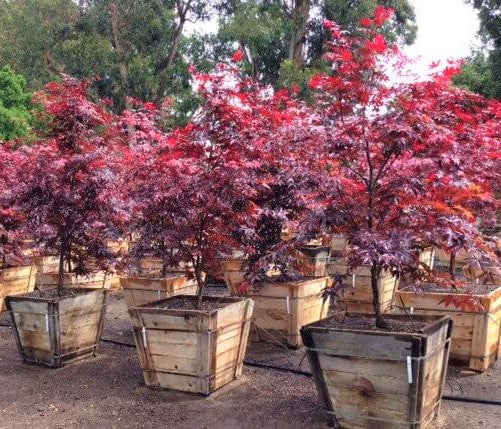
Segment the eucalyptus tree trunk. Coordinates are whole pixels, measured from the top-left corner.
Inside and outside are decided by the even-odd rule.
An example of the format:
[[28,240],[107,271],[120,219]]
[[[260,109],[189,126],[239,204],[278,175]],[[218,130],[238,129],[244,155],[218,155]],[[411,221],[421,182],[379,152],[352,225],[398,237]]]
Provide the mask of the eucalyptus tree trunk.
[[304,51],[306,35],[308,26],[310,7],[310,0],[295,0],[292,12],[293,33],[290,40],[288,56],[289,60],[293,61],[296,66],[302,67],[304,64]]

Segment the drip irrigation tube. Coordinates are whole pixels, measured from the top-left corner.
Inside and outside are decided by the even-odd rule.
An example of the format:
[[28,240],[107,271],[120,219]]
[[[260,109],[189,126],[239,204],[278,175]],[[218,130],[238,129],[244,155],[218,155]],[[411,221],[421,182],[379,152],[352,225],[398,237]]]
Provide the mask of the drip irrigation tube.
[[[254,361],[244,360],[244,364],[248,366],[278,371],[283,372],[287,372],[308,377],[312,377],[312,373],[306,371],[298,370],[291,368],[256,362]],[[472,403],[490,405],[501,406],[501,401],[466,397],[459,396],[443,395],[442,398],[443,400],[459,402]],[[131,348],[136,348],[135,344],[118,341],[111,339],[102,338],[101,341],[120,346]],[[10,324],[0,324],[0,327],[10,327]]]

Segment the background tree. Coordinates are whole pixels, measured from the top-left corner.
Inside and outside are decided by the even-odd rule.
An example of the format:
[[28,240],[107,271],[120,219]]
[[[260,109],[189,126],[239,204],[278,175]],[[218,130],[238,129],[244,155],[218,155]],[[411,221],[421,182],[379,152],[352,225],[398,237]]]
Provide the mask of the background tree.
[[501,99],[501,0],[468,0],[477,9],[480,22],[479,34],[484,44],[487,54],[479,53],[473,53],[466,63],[463,67],[462,73],[457,76],[454,81],[459,86],[481,94],[487,97]]
[[121,111],[127,106],[129,97],[160,103],[166,95],[172,99],[173,119],[183,122],[196,109],[197,101],[192,92],[187,69],[190,60],[186,56],[189,46],[186,23],[207,19],[212,9],[211,0],[92,0],[77,2],[70,0],[2,0],[0,4],[0,64],[11,64],[14,70],[25,74],[31,89],[40,89],[44,83],[60,78],[62,73],[78,78],[97,78],[92,87],[99,97],[112,99],[115,111]]
[[413,42],[416,34],[415,15],[409,0],[388,1],[384,0],[330,0],[320,1],[299,0],[285,1],[273,0],[269,1],[253,0],[249,1],[229,0],[220,5],[221,15],[219,21],[218,43],[240,47],[245,53],[246,69],[253,77],[274,85],[289,86],[294,83],[303,84],[307,82],[313,72],[324,65],[321,60],[327,35],[322,25],[323,19],[331,19],[341,24],[350,31],[357,28],[360,19],[373,11],[376,5],[391,3],[396,11],[394,19],[384,29],[390,39],[409,44]]
[[26,136],[29,132],[33,122],[31,110],[33,109],[32,100],[32,94],[26,90],[26,81],[24,77],[15,73],[9,66],[0,67],[0,140],[9,140],[18,137]]

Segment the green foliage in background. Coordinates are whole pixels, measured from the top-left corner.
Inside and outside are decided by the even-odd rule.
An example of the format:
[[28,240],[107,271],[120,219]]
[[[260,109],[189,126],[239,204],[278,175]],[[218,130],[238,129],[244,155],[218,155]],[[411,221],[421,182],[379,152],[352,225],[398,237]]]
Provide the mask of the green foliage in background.
[[31,113],[32,105],[31,101],[32,95],[26,91],[26,81],[24,77],[15,73],[9,66],[0,67],[0,140],[10,140],[17,137],[26,136],[29,132],[33,119]]

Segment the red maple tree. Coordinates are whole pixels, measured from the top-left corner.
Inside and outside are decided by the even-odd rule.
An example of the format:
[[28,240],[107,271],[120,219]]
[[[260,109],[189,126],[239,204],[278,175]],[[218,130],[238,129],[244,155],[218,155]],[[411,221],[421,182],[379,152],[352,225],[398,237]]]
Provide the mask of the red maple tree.
[[137,242],[133,252],[136,257],[146,254],[163,259],[164,272],[168,267],[186,264],[192,270],[198,285],[198,306],[202,302],[205,283],[203,271],[211,271],[210,264],[222,254],[230,254],[239,244],[237,238],[252,215],[253,208],[250,202],[254,193],[252,178],[259,156],[255,145],[248,143],[253,137],[249,132],[254,116],[244,96],[249,81],[232,78],[239,74],[235,68],[222,66],[212,75],[199,74],[194,71],[199,93],[203,99],[203,107],[188,125],[163,135],[155,126],[148,128],[155,137],[153,141],[137,142],[137,124],[127,121],[133,127],[130,148],[124,155],[123,195],[131,210],[131,228],[137,235]]
[[325,58],[331,65],[330,73],[313,77],[309,85],[317,91],[316,114],[329,131],[325,140],[318,142],[318,150],[322,155],[324,179],[313,200],[314,215],[310,214],[303,227],[313,232],[322,230],[345,234],[350,245],[346,255],[351,267],[370,265],[373,300],[377,327],[387,326],[379,307],[377,280],[383,269],[400,275],[413,269],[417,265],[415,247],[424,244],[452,249],[465,248],[487,252],[487,247],[475,222],[479,212],[486,219],[494,212],[493,186],[500,178],[499,152],[500,148],[500,104],[452,87],[449,81],[454,69],[448,68],[428,82],[392,83],[389,65],[401,59],[395,47],[389,46],[377,28],[393,15],[391,9],[376,9],[376,19],[365,22],[360,34],[352,37],[334,23],[328,21],[324,24],[332,33]]
[[13,147],[7,143],[0,143],[0,268],[9,265],[23,263],[22,248],[21,224],[23,220],[22,214],[15,210],[12,203],[13,197],[12,189],[17,180],[15,172],[18,161],[17,153]]
[[100,104],[90,100],[87,93],[89,83],[76,81],[68,78],[61,83],[50,83],[35,97],[43,106],[43,120],[46,124],[46,134],[33,144],[19,147],[16,152],[15,180],[11,185],[14,209],[23,216],[22,229],[23,235],[32,239],[34,246],[42,252],[59,255],[59,292],[63,285],[65,269],[82,276],[95,269],[108,269],[115,261],[115,256],[106,245],[108,240],[119,235],[121,223],[125,217],[114,191],[116,180],[112,159],[115,155],[114,143],[117,136],[116,118]]

